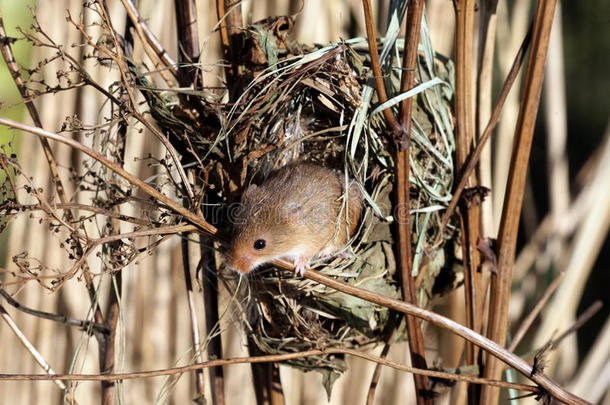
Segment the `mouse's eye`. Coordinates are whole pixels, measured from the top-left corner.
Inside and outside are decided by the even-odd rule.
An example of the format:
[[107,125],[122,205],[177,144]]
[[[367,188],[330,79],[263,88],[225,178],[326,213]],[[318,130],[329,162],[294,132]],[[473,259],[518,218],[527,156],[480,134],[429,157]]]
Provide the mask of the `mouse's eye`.
[[257,250],[263,250],[266,246],[266,241],[263,239],[259,239],[255,241],[253,247]]

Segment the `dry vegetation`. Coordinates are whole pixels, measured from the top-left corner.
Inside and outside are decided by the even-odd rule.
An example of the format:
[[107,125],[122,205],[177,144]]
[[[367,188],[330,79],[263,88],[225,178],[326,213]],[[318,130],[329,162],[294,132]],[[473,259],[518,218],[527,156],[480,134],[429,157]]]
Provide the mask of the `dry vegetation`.
[[[215,3],[216,9],[203,2],[102,1],[78,2],[38,2],[32,10],[0,2],[0,45],[8,73],[2,88],[18,89],[14,97],[4,90],[0,106],[20,119],[0,118],[7,139],[0,152],[0,323],[0,403],[118,403],[299,404],[340,403],[495,404],[512,398],[516,402],[610,403],[610,321],[596,319],[599,332],[584,358],[578,357],[576,331],[600,310],[602,296],[583,312],[577,310],[610,224],[610,137],[593,152],[576,179],[568,178],[561,19],[552,0],[472,1],[411,0],[405,13],[405,2],[333,1]],[[302,278],[294,276],[291,264],[280,260],[244,278],[224,269],[222,252],[230,235],[230,212],[244,187],[294,159],[304,159],[341,170],[356,181],[366,197],[366,210],[351,245],[354,255],[319,263]],[[540,221],[532,214],[536,197],[527,176],[533,135],[538,114],[545,117],[549,208]],[[32,22],[15,29],[14,14],[30,13]],[[14,48],[26,43],[29,55],[14,56]],[[538,113],[541,96],[547,108]]]

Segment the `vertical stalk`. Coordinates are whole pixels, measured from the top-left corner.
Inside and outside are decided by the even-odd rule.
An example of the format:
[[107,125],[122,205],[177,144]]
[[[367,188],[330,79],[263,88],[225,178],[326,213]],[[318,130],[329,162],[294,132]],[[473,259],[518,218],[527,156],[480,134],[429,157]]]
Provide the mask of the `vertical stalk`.
[[[403,298],[406,302],[416,303],[415,284],[411,274],[411,244],[409,176],[410,126],[411,122],[412,100],[408,99],[401,102],[401,123],[397,120],[390,107],[383,111],[384,116],[393,133],[393,138],[396,148],[396,161],[395,182],[396,198],[395,205],[397,209],[396,222],[398,241],[395,247],[401,278]],[[405,48],[403,62],[403,74],[401,78],[401,91],[405,92],[414,85],[414,74],[417,58],[417,48],[423,10],[423,1],[413,0],[409,6],[405,37]],[[381,103],[387,100],[387,97],[376,44],[376,36],[371,4],[369,0],[363,0],[363,5],[372,69],[375,80],[378,97]],[[409,344],[412,363],[417,367],[426,368],[425,354],[420,322],[417,318],[407,316],[406,321],[409,338]],[[428,380],[426,376],[414,375],[418,404],[424,404],[429,403],[430,399],[426,399]]]
[[[491,117],[492,105],[492,94],[495,41],[496,36],[497,6],[498,0],[486,0],[481,2],[480,17],[479,56],[479,65],[476,113],[476,123],[477,143],[479,142],[485,128]],[[480,184],[490,188],[492,183],[491,168],[491,145],[487,145],[483,150],[478,168],[478,173]],[[481,232],[483,237],[490,237],[493,227],[493,215],[492,198],[487,198],[481,205]]]
[[195,0],[174,0],[175,8],[177,24],[176,24],[178,36],[178,47],[179,77],[182,82],[181,86],[192,86],[196,89],[201,83],[201,77],[200,72],[196,65],[199,60],[200,54],[198,40],[197,18]]
[[[376,40],[376,34],[374,26],[374,22],[372,8],[370,0],[363,0],[363,9],[365,16],[366,27],[370,58],[371,58],[371,66],[376,87],[378,98],[380,103],[386,102],[388,98],[383,80],[383,75],[380,64]],[[382,112],[386,121],[397,138],[403,133],[403,129],[398,121],[392,112],[391,107],[389,107],[382,111]]]
[[[238,83],[238,79],[241,74],[239,63],[241,47],[242,12],[240,0],[216,0],[216,6],[220,29],[220,35],[223,51],[223,58],[229,62],[225,69],[226,86],[229,91],[229,101],[234,101],[237,96],[234,85]],[[277,363],[267,364],[256,364],[251,365],[253,376],[253,385],[258,404],[283,404],[284,400],[282,387],[279,375]],[[256,350],[255,345],[249,341],[248,347],[252,356]]]
[[[210,251],[204,245],[204,236],[201,234],[200,241],[201,262],[199,268],[202,277],[206,330],[208,342],[207,347],[208,359],[222,358],[222,343],[220,334],[216,334],[216,329],[219,324],[218,301],[218,285],[216,273],[208,266],[211,262]],[[224,405],[225,401],[224,394],[224,376],[222,367],[214,367],[209,369],[210,386],[213,405]],[[206,244],[209,241],[205,240]]]
[[[534,20],[532,44],[524,81],[519,114],[515,132],[513,150],[499,234],[497,240],[497,272],[492,274],[488,328],[488,337],[501,345],[505,344],[508,325],[508,312],[516,247],[516,242],[523,199],[523,194],[536,117],[538,109],[544,74],[544,69],[555,8],[556,0],[539,0]],[[499,378],[502,370],[501,362],[488,355],[483,374],[484,378]],[[498,403],[499,389],[494,387],[486,386],[481,388],[480,404],[493,405]]]
[[[397,218],[399,260],[403,297],[405,301],[415,304],[417,303],[415,283],[412,274],[412,250],[410,212],[410,189],[409,185],[410,169],[410,134],[412,110],[412,97],[402,101],[400,105],[400,122],[402,129],[401,134],[395,138],[397,149],[397,168],[396,175],[397,197],[397,207],[406,207],[397,211],[401,217]],[[419,35],[420,31],[424,4],[423,0],[410,0],[406,18],[405,45],[401,83],[401,92],[406,92],[414,86],[415,74],[418,52]],[[407,315],[406,320],[409,337],[409,345],[412,363],[415,367],[427,369],[420,319]],[[414,375],[418,404],[432,404],[432,398],[427,395],[428,387],[428,377],[420,375]]]
[[[549,182],[549,192],[552,222],[555,229],[568,211],[570,203],[570,191],[568,161],[566,150],[567,140],[567,119],[562,28],[561,19],[561,7],[556,7],[556,20],[553,26],[549,46],[549,62],[546,67],[546,85],[544,91],[545,118],[547,146],[547,171]],[[548,244],[550,257],[559,257],[565,246],[565,242],[559,234],[553,234]]]
[[[182,234],[181,245],[183,274],[191,324],[191,335],[196,363],[204,362],[200,351],[201,345],[199,333],[198,322],[195,309],[195,302],[190,269],[190,258],[188,246],[188,233],[186,234]],[[195,375],[195,384],[197,391],[197,403],[205,403],[205,391],[203,370],[196,370]]]
[[[477,144],[484,141],[486,127],[492,116],[492,95],[495,42],[496,35],[497,7],[498,0],[486,0],[481,2],[480,19],[479,54],[479,63],[476,114],[476,124]],[[473,287],[473,304],[472,309],[475,331],[481,333],[483,327],[482,323],[484,316],[486,298],[490,275],[487,271],[481,273],[477,267],[475,273],[476,282]],[[477,214],[480,219],[480,233],[483,238],[490,237],[493,229],[493,196],[487,196],[478,208],[481,212]],[[480,185],[490,188],[492,184],[491,143],[487,144],[482,150],[477,172]],[[473,391],[479,388],[471,385],[469,390],[473,395],[468,396],[470,403],[476,403],[476,396]],[[479,363],[478,351],[477,347],[472,347],[474,357]]]
[[[120,314],[120,303],[122,292],[122,268],[112,275],[110,288],[108,294],[105,322],[110,331],[103,339],[99,338],[100,368],[101,373],[110,374],[116,372],[114,368],[117,326]],[[117,149],[113,154],[118,165],[124,167],[127,129],[127,122],[124,118],[120,123],[114,143]],[[116,394],[116,381],[104,381],[101,385],[101,404],[106,405],[113,405]],[[114,254],[120,255],[122,244],[120,240],[104,246],[103,250],[110,256]],[[109,220],[109,234],[121,234],[121,222],[118,218],[114,217]],[[123,52],[126,57],[132,57],[133,44],[125,41]],[[109,28],[113,30],[107,11],[105,3],[99,3]],[[124,28],[125,33],[129,31],[132,25],[130,20],[126,20]],[[129,95],[122,93],[121,98],[126,99]],[[119,212],[120,208],[115,205],[114,210]],[[110,200],[115,200],[111,194]],[[130,35],[126,38],[132,39]]]
[[[271,363],[251,363],[257,405],[284,405],[285,401],[279,374],[279,370],[278,363],[275,362]],[[258,348],[255,343],[249,340],[249,351],[251,356],[259,356],[264,354]]]
[[[98,338],[100,357],[100,372],[103,374],[109,374],[114,373],[115,347],[117,329],[120,312],[120,303],[122,291],[122,268],[111,276],[111,283],[108,295],[105,321],[110,331],[102,340]],[[117,163],[122,167],[124,163],[127,128],[127,122],[123,120],[120,124],[117,134],[115,144],[119,148],[116,152]],[[103,381],[101,385],[101,401],[103,405],[112,405],[114,402],[116,386],[116,381]],[[114,254],[121,255],[122,241],[117,241],[103,246],[103,251],[110,259]],[[117,234],[121,234],[121,222],[117,217],[109,218],[107,231],[109,235]],[[119,213],[120,208],[116,205],[113,210]],[[116,198],[110,194],[109,199],[114,201]],[[129,20],[124,28],[129,29]],[[130,57],[130,53],[125,54]]]
[[[111,283],[108,295],[105,321],[110,331],[102,340],[98,338],[100,357],[100,372],[103,374],[109,374],[114,373],[115,347],[117,329],[120,312],[120,303],[122,291],[122,269],[111,275]],[[124,158],[126,141],[127,125],[125,121],[122,121],[117,132],[117,139],[114,143],[119,149],[116,154],[119,165],[124,166]],[[116,381],[103,381],[101,385],[101,401],[103,405],[112,405],[114,402],[116,386]],[[117,241],[103,246],[103,251],[110,259],[115,254],[120,255],[122,245],[122,241]],[[107,231],[109,235],[121,233],[121,223],[117,217],[109,218]],[[119,213],[119,207],[114,206],[113,210]],[[114,196],[108,196],[110,200],[115,200]]]
[[[457,0],[456,5],[456,42],[455,46],[456,60],[455,118],[456,122],[456,165],[462,172],[470,151],[474,129],[473,86],[473,65],[474,16],[475,0]],[[464,286],[467,327],[473,330],[480,330],[481,320],[477,318],[475,309],[478,305],[479,298],[477,293],[479,282],[478,268],[480,259],[477,248],[477,243],[479,236],[479,218],[480,212],[476,203],[470,204],[463,204],[460,209],[461,219],[462,252],[464,268]],[[476,360],[478,349],[472,344],[466,341],[466,364],[474,364]],[[477,183],[474,175],[466,178],[466,187],[472,187]]]
[[[120,313],[119,308],[119,303],[122,290],[122,270],[119,270],[111,279],[112,284],[110,287],[108,305],[106,309],[106,324],[110,331],[108,335],[103,339],[98,339],[100,363],[100,373],[105,374],[110,374],[114,373],[114,365],[116,334],[116,330]],[[101,401],[102,405],[112,405],[114,402],[116,383],[115,381],[102,381],[101,386]],[[111,245],[108,250],[110,255],[115,250],[113,245],[120,245],[120,242],[116,242]],[[112,225],[110,230],[116,230]]]
[[229,62],[225,69],[225,79],[229,90],[229,94],[232,94],[231,90],[233,86],[240,74],[239,65],[239,54],[241,46],[240,39],[242,24],[242,17],[241,4],[239,0],[216,0],[216,9],[220,27],[219,31],[221,39],[223,58]]

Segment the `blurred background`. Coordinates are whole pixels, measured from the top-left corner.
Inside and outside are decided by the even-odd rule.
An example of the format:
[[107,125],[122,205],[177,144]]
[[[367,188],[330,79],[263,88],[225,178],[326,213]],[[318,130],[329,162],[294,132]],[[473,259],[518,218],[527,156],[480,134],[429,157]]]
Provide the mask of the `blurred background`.
[[[516,328],[557,274],[564,271],[564,280],[517,351],[521,355],[542,346],[554,333],[566,330],[581,313],[597,301],[604,303],[601,310],[550,354],[547,371],[564,385],[593,402],[610,405],[610,292],[610,240],[607,235],[610,222],[610,75],[610,2],[603,0],[559,3],[549,51],[545,82],[530,161],[511,308],[511,331]],[[122,307],[131,309],[121,316],[117,371],[149,370],[190,363],[192,357],[186,303],[180,280],[180,238],[174,237],[126,269]],[[244,24],[275,15],[291,15],[296,19],[292,39],[309,44],[325,44],[364,35],[362,4],[358,1],[320,0],[284,1],[243,1]],[[15,323],[57,372],[97,373],[96,341],[76,330],[28,315],[5,306]],[[16,26],[28,30],[34,13],[45,32],[77,58],[82,51],[80,33],[66,21],[67,10],[77,19],[93,22],[91,14],[83,13],[82,0],[32,1],[0,0],[0,10],[8,36],[21,37]],[[71,262],[46,224],[18,215],[0,235],[0,282],[9,282],[16,265],[12,257],[25,253],[40,260],[49,269],[69,269]],[[490,213],[484,227],[485,236],[496,237],[520,96],[517,86],[508,98],[487,159],[492,174],[484,185],[493,190],[485,208]],[[527,29],[536,2],[529,0],[499,1],[497,10],[493,90],[497,94]],[[100,122],[106,107],[99,94],[85,87],[68,92],[41,96],[36,100],[45,130],[58,131],[67,117],[75,115],[89,126]],[[81,319],[88,318],[88,297],[76,278],[53,294],[33,283],[5,286],[22,304],[45,311],[63,313]],[[144,399],[147,403],[188,403],[194,393],[191,374],[178,379],[161,377],[123,382],[118,393],[124,404]],[[207,86],[222,86],[221,57],[215,8],[211,1],[197,1],[197,9],[204,80]],[[52,189],[48,168],[37,139],[0,127],[0,143],[14,150],[25,173],[50,196]],[[453,56],[454,4],[449,0],[427,0],[425,13],[435,51]],[[287,404],[320,404],[328,402],[319,375],[280,367]],[[173,2],[142,0],[137,3],[143,18],[168,52],[176,59],[176,35]],[[336,382],[330,404],[363,404],[374,365],[362,360],[349,359],[350,370]],[[0,403],[62,403],[63,393],[50,382],[0,382]],[[4,321],[0,325],[0,373],[42,373]],[[411,376],[384,368],[375,403],[384,404],[412,403]],[[225,366],[227,404],[255,404],[249,365]],[[31,122],[4,62],[0,62],[0,116],[24,122]],[[134,130],[129,137],[125,167],[145,179],[156,170],[133,158],[151,153],[161,156],[161,146],[146,141]],[[225,357],[243,356],[244,337],[231,310],[230,298],[225,299],[221,316]],[[430,358],[443,367],[457,366],[461,351],[440,342],[455,341],[432,328],[428,329]],[[27,70],[49,55],[49,50],[18,41],[13,46],[19,66]],[[460,321],[463,295],[457,290],[432,305],[434,310]],[[54,145],[61,174],[68,177],[71,168],[79,170],[83,156],[66,147]],[[92,382],[73,383],[73,393],[80,403],[92,403],[99,395],[99,385]],[[90,74],[109,87],[116,78],[116,71],[89,62]],[[388,0],[373,2],[379,36],[383,36],[387,23]],[[107,1],[115,27],[124,27],[125,13],[120,1]],[[389,358],[403,364],[409,362],[404,343],[391,348]],[[450,391],[437,398],[438,404],[454,403]],[[48,72],[44,79],[50,84],[59,79]],[[133,53],[144,59],[141,48]],[[92,259],[91,267],[101,269]]]

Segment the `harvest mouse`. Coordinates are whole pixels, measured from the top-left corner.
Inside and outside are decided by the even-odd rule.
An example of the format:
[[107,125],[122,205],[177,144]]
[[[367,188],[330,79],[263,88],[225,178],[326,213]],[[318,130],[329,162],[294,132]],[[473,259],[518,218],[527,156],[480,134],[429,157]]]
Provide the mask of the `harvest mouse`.
[[343,173],[309,163],[298,163],[285,166],[271,173],[268,179],[260,185],[250,185],[243,194],[235,220],[231,244],[227,253],[227,266],[242,273],[248,273],[260,265],[281,258],[293,261],[297,275],[303,275],[305,271],[310,268],[310,260],[315,257],[328,257],[334,254],[344,246],[357,227],[363,205],[363,196],[355,182],[351,181],[347,195],[347,204],[344,204],[345,178]]

